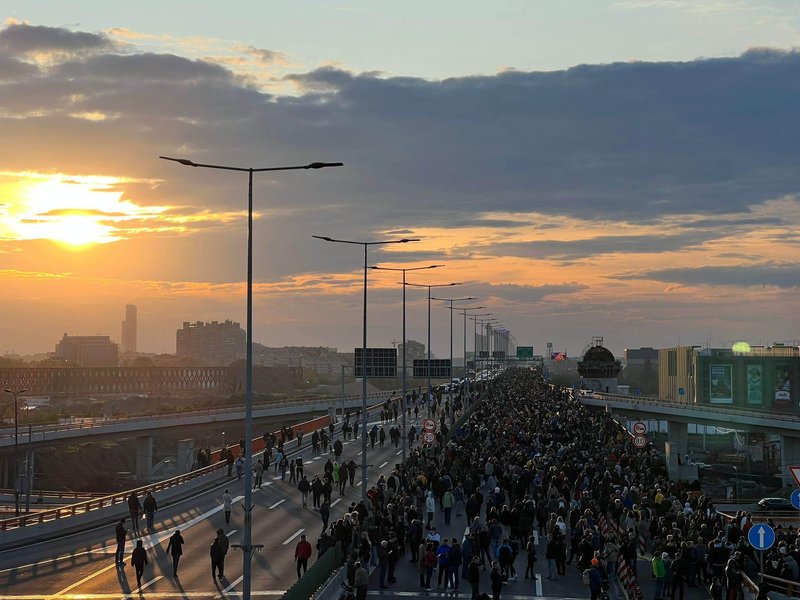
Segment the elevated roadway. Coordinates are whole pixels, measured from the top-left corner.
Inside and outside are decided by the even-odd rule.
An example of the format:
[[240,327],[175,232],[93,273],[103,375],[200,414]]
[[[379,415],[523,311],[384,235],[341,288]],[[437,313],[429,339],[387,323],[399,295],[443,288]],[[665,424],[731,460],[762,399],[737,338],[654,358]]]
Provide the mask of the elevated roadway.
[[625,415],[629,418],[642,417],[669,421],[669,429],[665,452],[670,478],[690,478],[693,467],[681,463],[680,457],[688,454],[688,423],[698,424],[744,430],[751,432],[760,432],[772,437],[779,443],[781,462],[779,470],[785,486],[795,485],[789,470],[789,465],[800,465],[800,416],[796,415],[701,404],[688,404],[656,399],[648,399],[636,396],[592,392],[579,394],[577,398],[583,405],[606,409],[618,415]]
[[[121,506],[118,515],[95,527],[53,539],[27,544],[23,549],[0,551],[0,599],[24,600],[38,598],[92,599],[149,598],[236,598],[242,588],[242,558],[232,547],[225,562],[225,578],[216,581],[211,578],[209,549],[217,528],[225,528],[232,545],[242,542],[243,510],[241,480],[225,478],[186,499],[158,507],[154,532],[131,537],[126,546],[125,560],[127,564],[136,539],[142,539],[149,562],[139,591],[130,564],[122,568],[114,565],[114,526],[119,516],[128,513]],[[314,546],[322,530],[321,519],[308,500],[308,507],[303,507],[296,487],[271,470],[265,474],[263,487],[254,494],[253,542],[265,546],[253,559],[253,597],[278,598],[295,582],[296,576],[293,555],[299,536],[305,534]],[[585,595],[577,571],[568,578],[552,583],[541,577],[534,581],[521,579],[525,560],[521,556],[516,564],[521,578],[505,587],[504,598],[524,598],[541,597],[576,598]],[[414,598],[420,596],[416,566],[408,563],[407,555],[398,562],[397,583],[379,595],[389,598]],[[382,474],[388,476],[400,458],[400,450],[387,443],[383,448],[368,449],[369,486]],[[335,490],[332,497],[331,523],[341,517],[361,496],[360,470],[352,487],[348,486],[340,498]],[[178,528],[186,542],[176,578],[172,573],[172,562],[166,551],[168,538]],[[298,451],[303,453],[309,478],[322,473],[328,455],[310,455],[307,443]],[[445,526],[441,512],[433,520],[443,535],[461,537],[466,526],[463,515],[454,517],[451,525]],[[221,496],[227,487],[236,500],[230,524],[225,523]],[[345,441],[343,459],[361,461],[360,439]],[[378,593],[377,570],[370,580],[371,596]],[[482,591],[489,591],[488,571],[482,574]],[[545,568],[543,541],[538,552],[541,556],[539,572]],[[462,582],[462,596],[469,586]],[[368,428],[381,422],[373,419]],[[317,559],[316,551],[310,563]]]
[[[138,417],[79,420],[70,423],[37,425],[31,427],[30,443],[34,445],[61,440],[94,437],[116,436],[122,433],[144,433],[169,428],[202,424],[243,421],[245,417],[244,408],[227,408],[197,410],[189,412]],[[335,403],[337,409],[343,405],[348,408],[360,408],[362,401],[360,394],[342,398],[315,398],[292,401],[283,401],[254,406],[253,413],[254,419],[317,412],[328,412]],[[0,429],[0,449],[14,446],[14,429]],[[368,395],[368,403],[380,402],[390,397],[391,392],[379,392]],[[28,445],[28,427],[21,427],[19,431],[18,446]]]

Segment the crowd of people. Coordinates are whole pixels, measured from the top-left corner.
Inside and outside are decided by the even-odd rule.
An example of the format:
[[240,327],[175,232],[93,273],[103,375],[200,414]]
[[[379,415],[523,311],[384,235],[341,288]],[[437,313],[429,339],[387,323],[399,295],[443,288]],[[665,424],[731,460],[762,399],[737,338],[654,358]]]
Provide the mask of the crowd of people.
[[[590,410],[576,400],[571,390],[550,386],[537,371],[509,368],[474,396],[455,399],[453,407],[442,397],[409,396],[408,413],[424,410],[440,424],[435,444],[423,445],[417,428],[408,427],[409,458],[369,488],[366,500],[351,503],[343,517],[330,521],[331,494],[344,495],[348,483],[353,487],[357,464],[342,459],[341,438],[357,435],[361,415],[347,415],[337,440],[333,426],[312,432],[313,450],[335,454],[309,482],[300,457],[289,462],[285,447],[295,436],[289,427],[278,436],[265,436],[266,454],[255,466],[257,487],[263,470],[272,466],[284,472],[289,465],[305,506],[309,495],[322,520],[322,532],[315,545],[319,556],[336,547],[341,550],[347,579],[360,599],[366,596],[371,566],[378,571],[378,586],[383,590],[398,582],[396,567],[402,559],[414,564],[421,592],[435,589],[455,595],[467,587],[473,599],[485,594],[499,600],[505,585],[519,579],[519,570],[533,584],[537,570],[551,580],[567,577],[586,584],[592,599],[602,598],[623,564],[633,577],[654,579],[654,597],[683,600],[686,588],[705,587],[717,598],[739,599],[744,575],[757,580],[758,556],[746,540],[753,516],[742,512],[732,519],[725,518],[697,486],[668,478],[663,454],[651,445],[637,450],[629,434],[609,413]],[[765,562],[764,573],[788,581],[800,581],[800,538],[796,529],[777,527],[777,543]],[[389,440],[396,445],[401,438],[397,401],[388,401],[381,412],[381,424],[368,431],[373,445],[386,439],[384,425],[390,425]],[[313,546],[303,535],[295,550],[298,579],[305,573]],[[466,534],[448,538],[436,530],[461,520]],[[453,420],[467,407],[470,415],[453,431]],[[768,583],[761,590],[786,591],[786,584]],[[144,508],[151,528],[154,502],[148,502]],[[649,559],[649,568],[639,568],[643,558]],[[229,498],[225,508],[227,522],[230,513]]]
[[[368,501],[351,505],[350,511],[323,534],[326,549],[339,541],[345,550],[348,580],[356,585],[358,568],[375,563],[381,589],[395,582],[395,564],[406,556],[417,565],[420,589],[458,593],[462,579],[468,583],[473,599],[487,588],[497,600],[507,582],[517,580],[517,567],[530,579],[541,553],[549,580],[570,576],[587,584],[592,598],[601,598],[623,563],[634,577],[654,579],[654,598],[683,599],[686,588],[703,587],[731,600],[741,595],[743,573],[756,580],[756,554],[745,538],[751,519],[746,513],[729,520],[716,510],[712,499],[686,482],[669,480],[662,452],[651,446],[637,450],[625,429],[607,413],[589,410],[577,401],[570,390],[551,387],[536,371],[509,369],[499,376],[463,425],[446,442],[413,448],[407,461],[369,490]],[[799,541],[796,529],[779,530],[775,552],[768,557],[765,573],[797,582]],[[442,539],[436,530],[437,514],[449,525],[455,509],[469,531],[462,539]],[[435,401],[428,409],[443,419],[448,412]],[[647,569],[637,567],[641,557],[651,561]]]

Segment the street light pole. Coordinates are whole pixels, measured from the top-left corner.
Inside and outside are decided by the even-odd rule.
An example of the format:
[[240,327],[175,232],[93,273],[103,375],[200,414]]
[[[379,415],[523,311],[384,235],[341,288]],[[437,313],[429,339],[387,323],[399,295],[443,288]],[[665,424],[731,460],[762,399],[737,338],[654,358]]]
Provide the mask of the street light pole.
[[427,307],[428,311],[427,318],[427,363],[426,367],[427,379],[427,402],[430,403],[432,397],[431,374],[431,289],[437,287],[447,287],[461,285],[461,283],[433,284],[426,284],[404,283],[404,285],[416,287],[427,288]]
[[12,395],[14,404],[14,428],[15,432],[14,437],[14,484],[15,506],[15,516],[20,516],[19,485],[18,447],[18,397],[27,392],[27,389],[17,390],[6,388],[5,392]]
[[406,366],[407,348],[406,325],[406,272],[439,268],[445,266],[439,264],[420,267],[400,268],[374,266],[370,267],[375,270],[398,271],[402,271],[403,276],[402,285],[403,289],[402,300],[402,326],[403,330],[402,335],[403,342],[402,365],[402,398],[401,402],[402,416],[402,459],[405,463],[407,452],[407,430],[406,413],[407,381]]
[[253,232],[253,174],[257,172],[317,169],[342,166],[343,163],[328,163],[316,162],[305,165],[284,167],[249,168],[212,164],[197,163],[189,159],[159,156],[159,158],[186,166],[248,173],[247,267],[246,308],[246,381],[245,412],[245,447],[243,451],[245,455],[244,476],[244,524],[242,549],[243,553],[243,583],[242,596],[243,600],[251,600],[251,561],[253,549],[252,538],[252,483],[253,393],[253,325],[252,312],[253,298],[253,246],[252,242]]
[[455,423],[455,410],[452,391],[453,385],[453,316],[454,302],[468,301],[475,300],[475,297],[466,297],[462,298],[432,298],[435,300],[449,302],[450,320],[450,379],[448,387],[448,393],[450,405],[450,414],[451,424]]
[[362,442],[362,500],[366,500],[366,496],[368,484],[367,467],[367,361],[367,297],[368,247],[371,246],[404,243],[421,241],[417,238],[405,238],[398,240],[374,241],[359,241],[336,239],[330,237],[313,235],[314,238],[333,243],[342,243],[363,246],[364,254],[363,305],[362,340]]

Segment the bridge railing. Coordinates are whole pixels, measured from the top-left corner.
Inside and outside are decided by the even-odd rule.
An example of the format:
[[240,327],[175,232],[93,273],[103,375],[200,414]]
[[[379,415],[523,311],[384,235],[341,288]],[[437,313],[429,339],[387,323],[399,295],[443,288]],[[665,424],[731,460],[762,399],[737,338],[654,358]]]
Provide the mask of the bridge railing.
[[675,408],[686,409],[701,412],[723,412],[727,414],[748,417],[758,416],[762,417],[766,416],[775,418],[785,421],[800,423],[800,415],[796,415],[784,413],[776,413],[768,410],[729,408],[723,405],[688,403],[638,396],[594,392],[575,396],[580,401],[587,399],[602,400],[625,403],[635,405],[641,405],[666,408]]
[[[146,423],[158,418],[159,422],[180,420],[190,416],[208,416],[244,413],[244,408],[221,407],[217,408],[194,410],[187,412],[181,412],[132,417],[104,417],[72,423],[34,425],[31,428],[31,441],[44,440],[48,434],[70,431],[96,429],[116,425],[125,424]],[[338,404],[341,400],[341,396],[329,397],[306,397],[301,399],[283,400],[257,404],[253,406],[254,411],[269,409],[322,403],[327,401]],[[0,444],[14,439],[14,431],[0,431]],[[28,438],[28,432],[27,428],[18,430],[20,443],[26,443]],[[368,395],[368,400],[374,400],[388,396],[388,392],[377,392]],[[348,395],[343,398],[345,402],[357,399],[361,399],[361,395]]]
[[[60,519],[84,514],[127,502],[128,497],[135,491],[140,498],[148,491],[156,493],[180,486],[221,469],[227,469],[227,462],[220,460],[220,449],[212,453],[212,464],[175,477],[136,488],[65,506],[12,518],[0,520],[0,532],[44,523]],[[294,431],[301,429],[306,433],[327,426],[330,421],[330,414],[292,425]],[[261,452],[266,447],[262,436],[252,440],[253,456]],[[370,395],[373,401],[378,396],[389,400],[391,396],[388,392]],[[241,448],[237,445],[227,447],[235,457]],[[369,412],[383,406],[382,402],[368,407]],[[275,431],[276,436],[280,436],[280,431]]]

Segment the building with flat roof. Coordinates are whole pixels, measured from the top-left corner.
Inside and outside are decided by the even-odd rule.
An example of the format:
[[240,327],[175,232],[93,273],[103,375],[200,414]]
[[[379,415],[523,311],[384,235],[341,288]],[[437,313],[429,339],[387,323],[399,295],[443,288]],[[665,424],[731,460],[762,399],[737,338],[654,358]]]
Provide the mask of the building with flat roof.
[[659,398],[690,403],[709,404],[795,413],[800,412],[800,404],[798,400],[798,387],[800,383],[800,350],[796,347],[777,345],[749,347],[742,351],[726,348],[711,348],[701,349],[697,346],[689,346],[661,349],[659,365]]
[[117,344],[111,341],[110,336],[70,336],[65,332],[62,338],[55,346],[55,356],[76,366],[85,367],[118,367],[119,348]]
[[176,331],[176,354],[178,358],[194,360],[210,366],[226,366],[237,360],[244,358],[246,354],[246,333],[238,323],[227,320],[223,322],[214,321],[210,322],[183,322],[183,328]]

